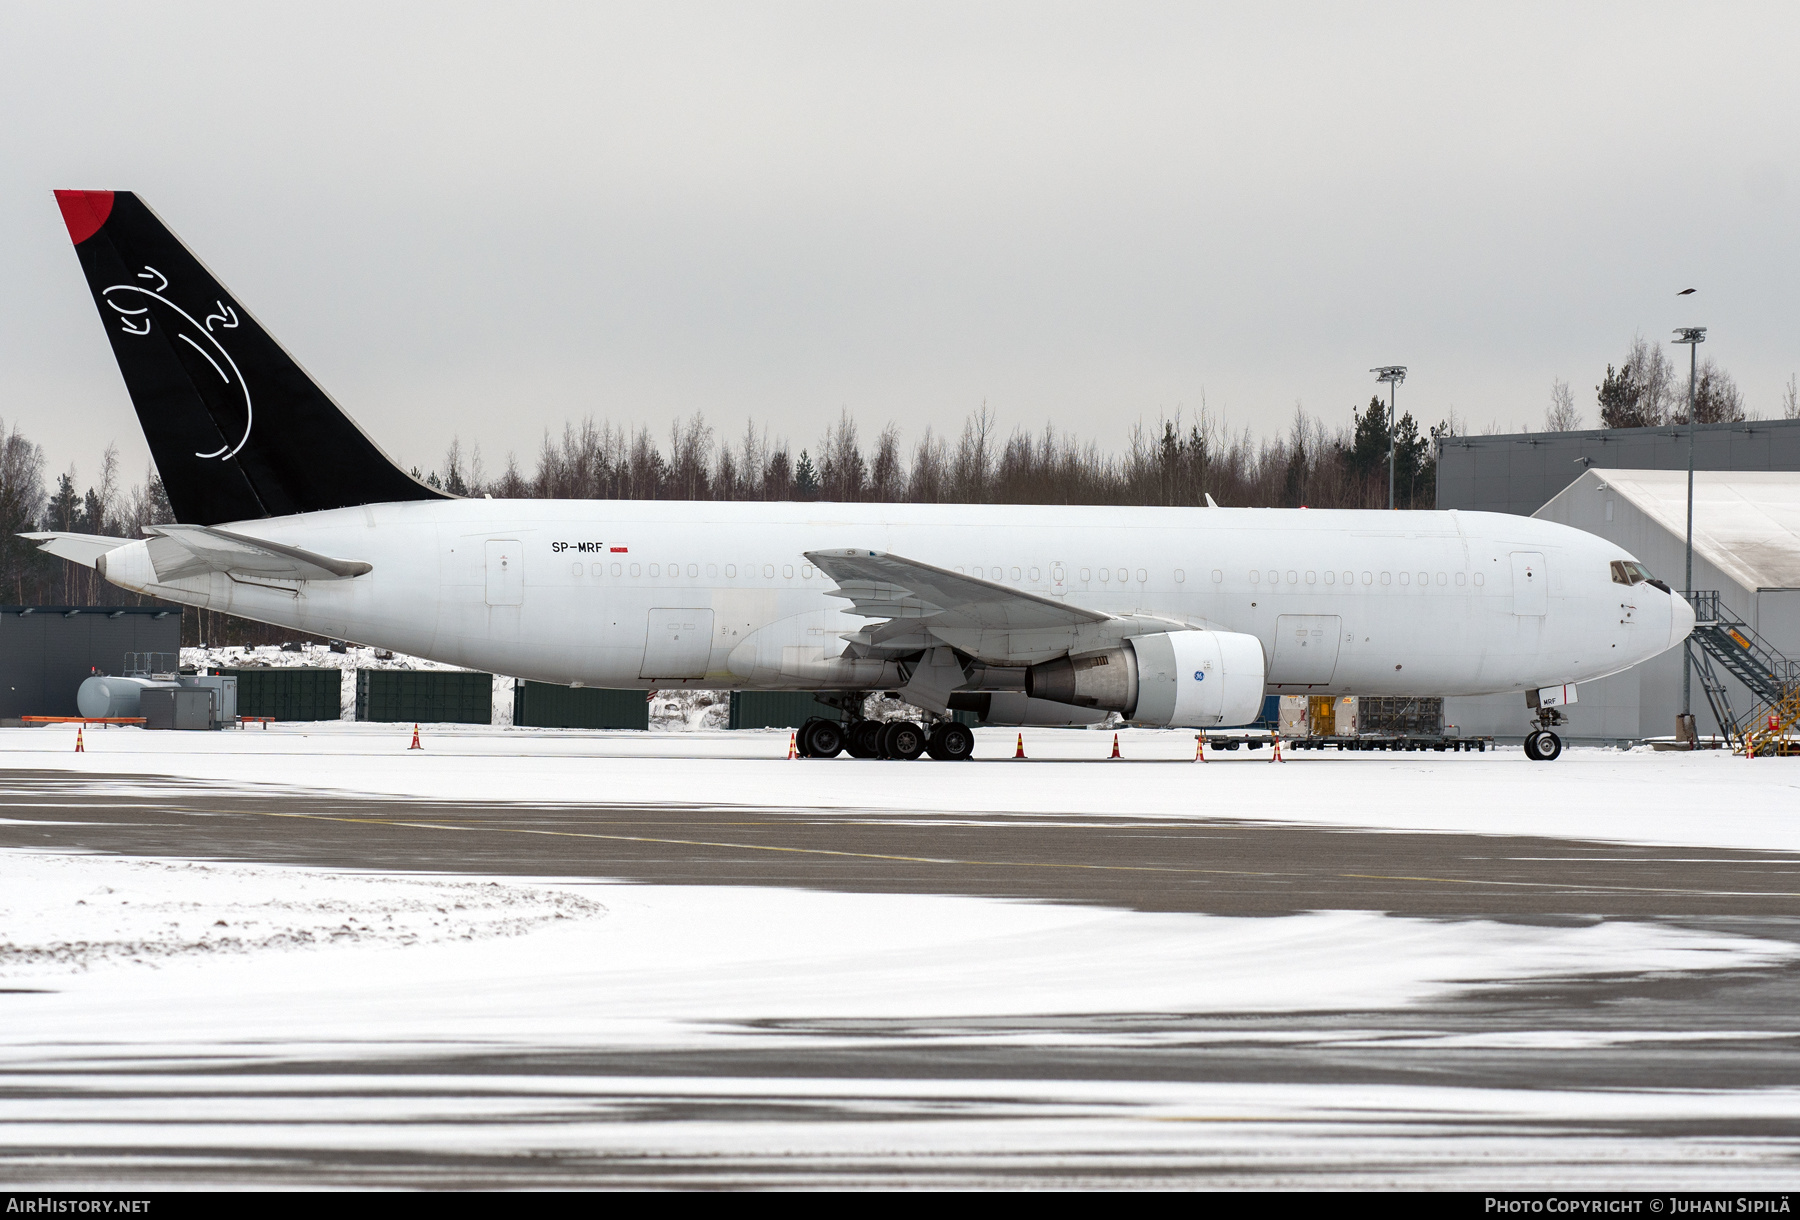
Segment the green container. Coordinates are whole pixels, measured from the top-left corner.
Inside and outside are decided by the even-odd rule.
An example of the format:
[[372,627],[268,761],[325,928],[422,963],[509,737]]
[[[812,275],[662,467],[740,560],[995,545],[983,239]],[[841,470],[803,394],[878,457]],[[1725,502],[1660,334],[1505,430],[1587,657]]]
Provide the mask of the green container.
[[649,706],[645,691],[569,687],[548,683],[521,681],[515,686],[514,725],[526,727],[647,730]]
[[239,667],[211,669],[210,673],[236,677],[238,681],[238,714],[242,717],[268,717],[283,721],[323,721],[341,719],[341,671],[337,669],[310,668]]
[[362,721],[490,724],[492,720],[492,674],[457,671],[364,670],[357,671],[356,719]]
[[823,703],[808,692],[732,692],[730,699],[728,729],[783,728],[796,728],[812,718],[843,720],[843,714],[840,710]]

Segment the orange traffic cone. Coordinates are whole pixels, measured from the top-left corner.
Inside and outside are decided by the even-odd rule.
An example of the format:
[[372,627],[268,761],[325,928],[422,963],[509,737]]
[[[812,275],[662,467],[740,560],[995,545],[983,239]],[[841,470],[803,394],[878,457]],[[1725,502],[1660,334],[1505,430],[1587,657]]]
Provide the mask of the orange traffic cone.
[[1111,755],[1110,759],[1121,759],[1118,734],[1115,732],[1113,739]]
[[1273,751],[1270,762],[1284,762],[1281,752],[1279,734],[1272,735],[1273,743]]
[[420,738],[419,725],[415,724],[414,732],[412,738],[411,743],[408,748],[409,750],[422,749],[422,744]]
[[1206,761],[1203,751],[1203,735],[1196,735],[1196,750],[1195,761],[1202,762]]
[[790,733],[790,743],[787,756],[787,760],[794,760],[798,758],[797,747],[797,732]]
[[83,731],[82,726],[78,725],[77,736],[75,747],[75,752],[85,752],[85,748],[83,738]]
[[1022,731],[1018,736],[1014,759],[1021,760],[1027,758],[1023,746]]

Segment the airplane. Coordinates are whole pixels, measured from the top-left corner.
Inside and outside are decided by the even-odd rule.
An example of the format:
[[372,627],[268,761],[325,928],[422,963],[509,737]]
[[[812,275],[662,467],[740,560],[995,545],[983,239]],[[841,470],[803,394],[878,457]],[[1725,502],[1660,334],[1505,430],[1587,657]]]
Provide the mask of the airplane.
[[[811,691],[848,720],[813,719],[800,734],[803,755],[968,760],[975,736],[952,712],[974,710],[985,725],[1082,725],[1119,715],[1129,723],[1205,730],[1254,721],[1266,694],[1443,696],[1518,693],[1535,712],[1527,756],[1554,760],[1575,684],[1618,673],[1681,643],[1695,624],[1691,606],[1617,545],[1568,526],[1501,513],[1197,507],[551,500],[451,496],[396,466],[132,192],[56,191],[57,200],[178,523],[148,527],[140,540],[48,531],[24,536],[136,593],[480,670],[573,687]],[[930,723],[862,721],[863,695],[891,690]]]

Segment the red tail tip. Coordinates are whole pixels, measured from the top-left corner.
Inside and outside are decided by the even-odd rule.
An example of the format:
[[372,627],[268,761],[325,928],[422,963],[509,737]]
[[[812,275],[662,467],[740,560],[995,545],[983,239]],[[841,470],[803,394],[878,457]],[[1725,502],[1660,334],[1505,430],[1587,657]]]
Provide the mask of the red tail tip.
[[109,217],[114,201],[114,191],[58,190],[54,192],[73,243],[79,245],[100,229]]

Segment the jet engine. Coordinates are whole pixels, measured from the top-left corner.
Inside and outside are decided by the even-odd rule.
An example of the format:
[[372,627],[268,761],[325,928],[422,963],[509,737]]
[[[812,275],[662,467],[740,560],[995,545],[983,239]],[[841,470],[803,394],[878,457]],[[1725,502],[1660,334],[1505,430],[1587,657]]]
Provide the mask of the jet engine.
[[1026,692],[1031,698],[1108,711],[1117,711],[1133,722],[1170,727],[1209,727],[1249,723],[1257,716],[1263,697],[1265,658],[1260,640],[1249,634],[1194,630],[1136,636],[1117,647],[1066,657],[1027,668]]

